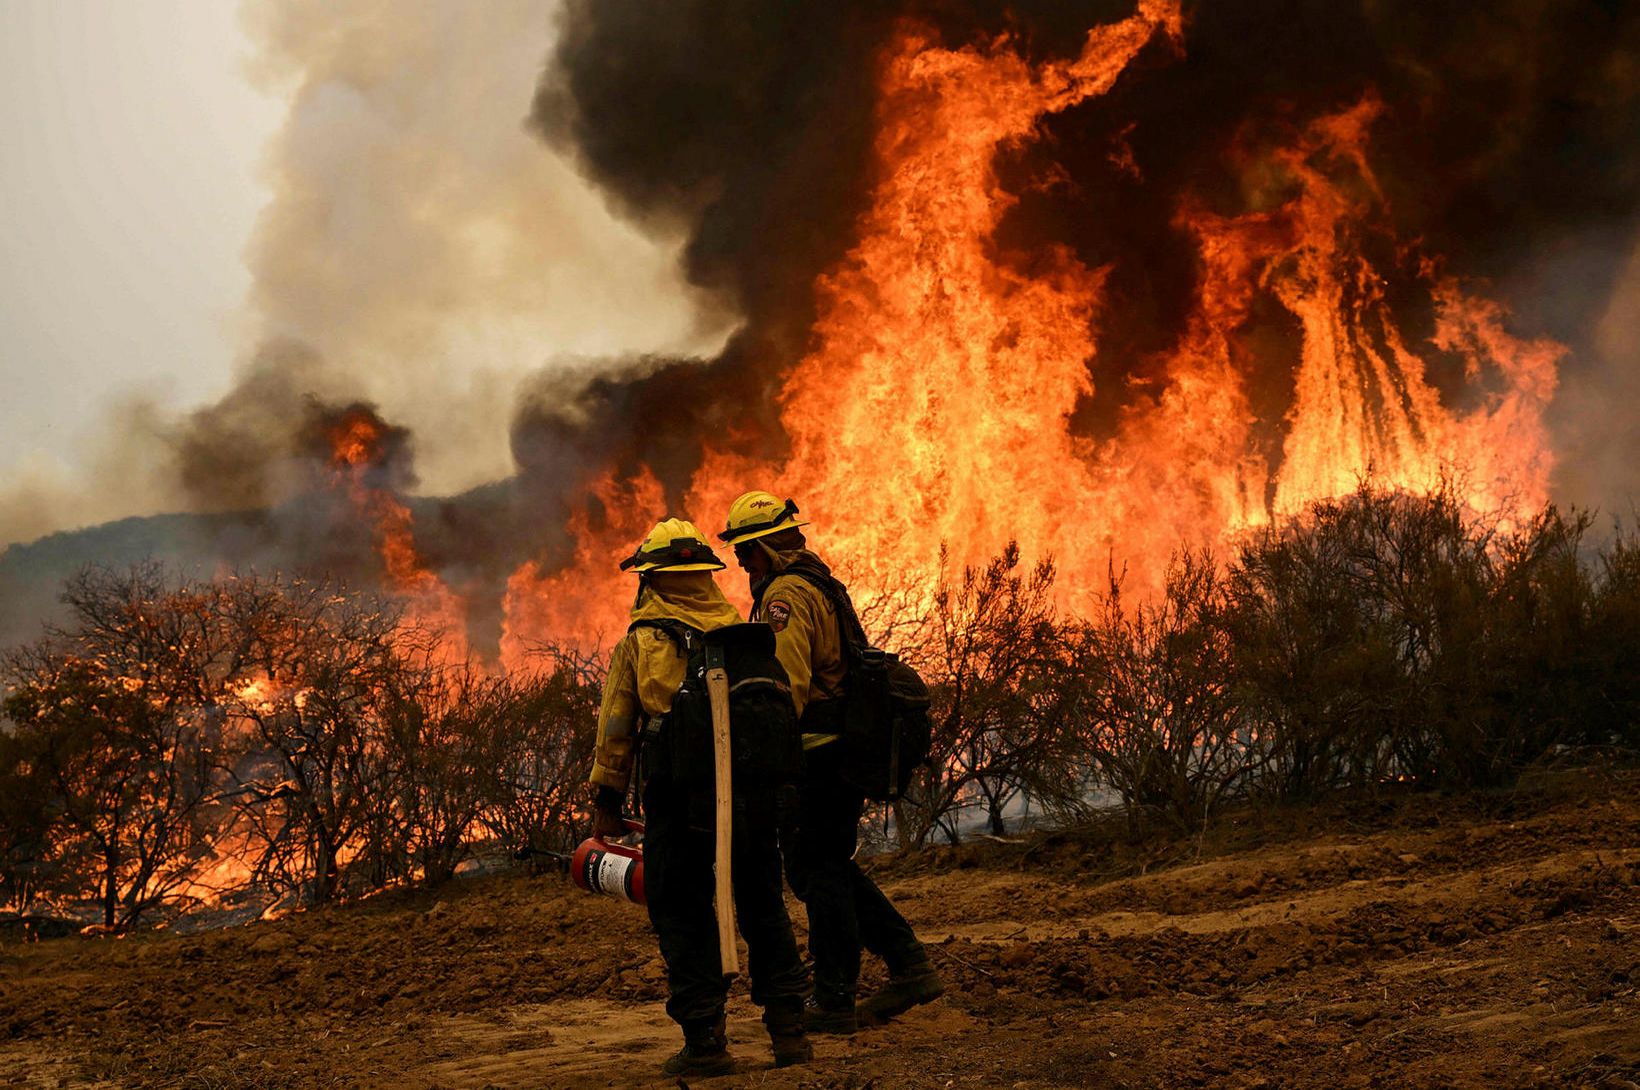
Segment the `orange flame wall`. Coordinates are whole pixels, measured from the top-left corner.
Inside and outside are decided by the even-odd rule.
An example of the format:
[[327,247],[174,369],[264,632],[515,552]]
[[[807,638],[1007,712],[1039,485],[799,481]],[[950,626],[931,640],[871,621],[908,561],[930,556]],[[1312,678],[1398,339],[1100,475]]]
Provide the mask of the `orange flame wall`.
[[[1374,99],[1310,122],[1290,145],[1247,157],[1243,175],[1275,196],[1251,195],[1252,212],[1225,217],[1188,201],[1175,218],[1199,248],[1198,287],[1192,311],[1152,393],[1128,405],[1111,437],[1097,441],[1074,434],[1069,420],[1081,399],[1101,397],[1101,376],[1093,372],[1103,276],[1063,248],[1026,255],[1002,251],[997,226],[1016,201],[996,176],[997,151],[1032,140],[1042,117],[1108,90],[1147,42],[1180,36],[1177,5],[1152,1],[1127,20],[1092,30],[1076,59],[1031,66],[1007,39],[955,50],[936,47],[915,27],[905,27],[883,55],[874,192],[854,250],[816,285],[818,312],[809,352],[788,375],[779,402],[791,456],[775,465],[708,450],[678,513],[665,511],[653,476],[599,482],[597,504],[620,517],[578,521],[574,563],[559,574],[524,568],[509,583],[504,660],[535,641],[609,639],[621,631],[633,586],[615,567],[653,520],[670,512],[716,530],[733,496],[755,486],[795,497],[813,523],[812,541],[863,590],[934,567],[943,542],[955,564],[981,563],[1015,538],[1028,555],[1054,554],[1067,596],[1099,587],[1110,561],[1139,593],[1154,589],[1172,548],[1214,542],[1320,497],[1346,492],[1370,471],[1385,483],[1421,489],[1454,472],[1477,508],[1510,512],[1543,502],[1551,463],[1542,419],[1562,349],[1550,342],[1521,342],[1503,330],[1503,312],[1423,263],[1421,285],[1437,317],[1430,345],[1411,344],[1397,324],[1363,243],[1386,209],[1364,149],[1381,108]],[[1248,377],[1271,366],[1293,372],[1293,395],[1277,457],[1255,440]],[[1258,297],[1274,297],[1298,328],[1298,359],[1251,358],[1240,334]],[[1426,354],[1459,353],[1470,389],[1457,407],[1428,381]]]

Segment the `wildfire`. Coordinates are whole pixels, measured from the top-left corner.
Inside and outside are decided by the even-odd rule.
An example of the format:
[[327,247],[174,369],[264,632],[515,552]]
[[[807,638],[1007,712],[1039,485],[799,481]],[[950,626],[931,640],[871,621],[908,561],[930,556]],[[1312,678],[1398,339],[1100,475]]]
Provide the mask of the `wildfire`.
[[1030,139],[1042,116],[1106,91],[1152,36],[1179,31],[1177,6],[1155,2],[1121,23],[1092,30],[1076,60],[1032,67],[1004,40],[954,51],[933,47],[917,29],[906,30],[884,60],[877,150],[880,181],[855,250],[818,285],[817,348],[798,364],[782,393],[782,418],[794,450],[788,464],[751,473],[713,461],[695,487],[691,510],[718,510],[751,480],[773,480],[815,514],[829,554],[849,567],[866,588],[932,564],[944,543],[957,563],[981,563],[1014,538],[1028,556],[1061,551],[1076,527],[1101,511],[1085,445],[1069,433],[1068,418],[1080,398],[1095,393],[1088,369],[1103,273],[1086,268],[1065,249],[1038,256],[1029,270],[996,249],[995,229],[1016,200],[996,179],[998,148]]
[[[1095,589],[1112,560],[1141,594],[1156,588],[1169,553],[1178,546],[1222,543],[1238,531],[1349,490],[1369,475],[1388,485],[1424,490],[1451,474],[1477,509],[1510,513],[1543,503],[1551,461],[1542,416],[1554,387],[1560,345],[1509,336],[1498,304],[1468,294],[1427,259],[1419,269],[1438,321],[1430,344],[1413,345],[1397,324],[1364,244],[1384,219],[1385,200],[1367,160],[1368,133],[1382,109],[1375,98],[1312,122],[1289,143],[1241,165],[1285,199],[1241,216],[1221,217],[1186,203],[1175,220],[1196,239],[1200,272],[1194,310],[1152,396],[1128,407],[1114,438],[1098,445],[1074,434],[1068,421],[1079,399],[1101,394],[1092,365],[1103,275],[1060,249],[1026,259],[998,251],[996,228],[1017,199],[999,185],[994,165],[999,148],[1030,139],[1044,115],[1106,90],[1151,36],[1178,32],[1177,8],[1156,3],[1123,22],[1092,31],[1078,60],[1032,68],[1005,41],[953,51],[933,47],[915,30],[906,31],[884,60],[877,154],[880,180],[854,252],[819,283],[815,349],[792,371],[780,399],[793,456],[779,467],[710,456],[690,491],[689,511],[717,512],[743,487],[771,482],[813,512],[828,554],[861,575],[864,589],[931,565],[944,543],[956,564],[979,564],[1015,538],[1028,555],[1054,554],[1068,588]],[[1294,395],[1277,452],[1261,450],[1249,390],[1253,376],[1276,367],[1293,373]],[[1257,297],[1274,297],[1297,321],[1301,346],[1296,360],[1259,357],[1242,334]],[[1471,390],[1462,406],[1447,403],[1426,376],[1426,359],[1435,351],[1459,353]]]
[[279,694],[278,688],[268,677],[247,677],[231,687],[232,694],[244,704],[263,710],[271,710]]
[[368,467],[378,460],[382,429],[373,415],[363,411],[355,410],[346,413],[330,429],[333,468],[356,470]]
[[[561,565],[530,561],[507,584],[502,662],[510,664],[539,642],[604,643],[622,629],[631,586],[615,565],[654,519],[673,512],[712,526],[739,491],[763,486],[798,498],[823,549],[865,592],[929,572],[945,547],[954,565],[981,564],[1015,539],[1026,556],[1056,556],[1062,596],[1099,589],[1110,566],[1126,572],[1131,593],[1156,589],[1170,553],[1181,545],[1212,545],[1372,477],[1384,485],[1424,490],[1447,476],[1475,508],[1508,516],[1544,502],[1551,461],[1543,420],[1562,347],[1509,335],[1502,308],[1441,273],[1440,262],[1390,234],[1387,200],[1368,159],[1370,135],[1384,108],[1374,96],[1294,127],[1284,142],[1234,151],[1248,211],[1226,215],[1195,196],[1181,199],[1173,222],[1197,247],[1195,299],[1173,348],[1146,370],[1159,378],[1123,409],[1110,436],[1097,440],[1074,431],[1071,417],[1085,400],[1114,396],[1120,377],[1094,371],[1106,270],[1087,267],[1065,246],[1022,255],[1000,245],[997,227],[1019,199],[998,180],[997,153],[1032,142],[1045,117],[1107,91],[1148,43],[1180,41],[1180,12],[1174,0],[1146,0],[1130,18],[1091,30],[1077,58],[1031,65],[1008,38],[952,50],[906,25],[882,53],[874,189],[853,250],[815,285],[817,313],[809,351],[787,375],[777,403],[790,454],[778,464],[708,449],[676,512],[651,471],[599,476],[570,522],[574,553]],[[407,507],[363,480],[377,440],[353,420],[334,437],[336,467],[375,525],[389,578],[422,617],[459,632],[461,605],[415,553]],[[1387,273],[1423,293],[1434,331],[1409,331],[1391,310]],[[1291,326],[1285,340],[1250,336],[1258,312],[1279,309]],[[1275,414],[1254,395],[1274,374],[1291,394]],[[1138,171],[1124,142],[1114,169]],[[1431,377],[1437,365],[1461,376],[1438,387]]]
[[633,592],[632,577],[620,571],[618,566],[665,509],[664,491],[653,475],[646,471],[627,482],[608,472],[594,485],[588,502],[572,516],[569,529],[577,544],[573,558],[557,572],[547,572],[536,562],[525,563],[509,578],[505,600],[505,623],[501,646],[502,663],[510,667],[520,664],[537,646],[574,641],[590,648],[612,642],[626,628]]
[[[1310,501],[1347,492],[1370,466],[1392,484],[1428,490],[1444,472],[1468,477],[1467,498],[1479,509],[1512,512],[1539,506],[1546,497],[1549,457],[1542,415],[1554,387],[1561,347],[1548,341],[1522,342],[1503,332],[1501,307],[1484,299],[1471,298],[1427,260],[1420,267],[1438,316],[1434,348],[1463,355],[1466,377],[1497,383],[1466,412],[1448,408],[1427,377],[1425,360],[1407,343],[1385,300],[1385,281],[1361,252],[1361,225],[1385,201],[1364,153],[1370,125],[1381,115],[1381,104],[1369,97],[1353,108],[1315,121],[1293,147],[1280,149],[1273,158],[1278,170],[1299,185],[1299,194],[1270,217],[1278,231],[1251,247],[1259,259],[1261,280],[1301,324],[1303,338],[1293,410],[1270,509],[1278,513],[1294,513]],[[1240,226],[1199,215],[1202,236],[1236,232]],[[1339,182],[1316,163],[1345,168],[1345,182]]]
[[387,487],[374,481],[372,474],[384,462],[384,427],[368,408],[356,407],[347,411],[327,429],[331,452],[330,464],[334,483],[344,491],[353,507],[374,528],[376,547],[384,566],[388,589],[407,602],[404,624],[438,636],[440,657],[452,662],[468,658],[465,603],[424,562],[415,544],[413,514],[405,503]]

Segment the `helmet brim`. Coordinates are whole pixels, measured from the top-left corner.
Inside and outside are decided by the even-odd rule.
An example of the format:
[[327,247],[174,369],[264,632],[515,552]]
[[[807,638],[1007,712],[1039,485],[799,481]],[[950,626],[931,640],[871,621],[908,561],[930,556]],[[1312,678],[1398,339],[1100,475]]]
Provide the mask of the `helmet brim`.
[[726,569],[726,565],[721,562],[700,562],[696,563],[674,564],[657,563],[639,564],[627,570],[639,573],[650,572],[677,572],[714,571]]
[[728,545],[735,545],[775,534],[798,527],[809,525],[808,520],[795,519],[775,526],[761,528],[745,532],[737,532],[733,530],[727,530],[718,534],[719,539]]

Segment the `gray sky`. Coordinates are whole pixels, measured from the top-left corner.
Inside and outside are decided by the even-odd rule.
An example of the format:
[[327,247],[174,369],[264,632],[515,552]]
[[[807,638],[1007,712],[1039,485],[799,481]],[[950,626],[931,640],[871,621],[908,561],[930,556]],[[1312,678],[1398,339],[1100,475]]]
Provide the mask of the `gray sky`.
[[367,397],[417,433],[416,462],[425,492],[452,492],[511,472],[508,423],[517,384],[533,373],[631,352],[715,352],[733,319],[681,282],[677,238],[660,240],[614,218],[600,196],[524,126],[532,93],[551,46],[558,0],[424,0],[385,7],[376,0],[139,0],[0,0],[0,546],[114,518],[188,506],[172,477],[165,440],[187,411],[222,397],[268,339],[297,339],[323,360],[323,397]]
[[256,182],[257,157],[284,114],[279,100],[253,90],[242,74],[248,49],[232,4],[197,0],[0,0],[0,344],[0,480],[18,473],[72,478],[89,429],[101,425],[108,400],[137,390],[186,404],[212,396],[226,385],[235,349],[235,318],[250,281],[240,255],[266,192]]

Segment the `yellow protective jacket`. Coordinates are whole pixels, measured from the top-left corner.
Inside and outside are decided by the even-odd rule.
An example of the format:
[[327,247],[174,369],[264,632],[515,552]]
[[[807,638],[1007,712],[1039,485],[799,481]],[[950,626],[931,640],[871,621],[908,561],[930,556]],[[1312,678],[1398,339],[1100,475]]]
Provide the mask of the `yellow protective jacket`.
[[[825,594],[802,576],[780,573],[800,556],[825,567],[813,553],[806,550],[783,553],[769,550],[775,569],[750,620],[767,622],[775,632],[777,656],[788,676],[795,709],[800,720],[809,702],[842,696],[846,668],[836,610]],[[806,749],[835,740],[835,734],[804,733],[803,741]]]
[[[590,783],[625,791],[631,775],[632,753],[638,730],[650,717],[667,712],[686,674],[686,657],[666,633],[649,626],[630,630],[614,648],[602,698]],[[660,572],[648,576],[630,620],[675,620],[704,632],[742,622],[738,610],[725,598],[709,572]]]

